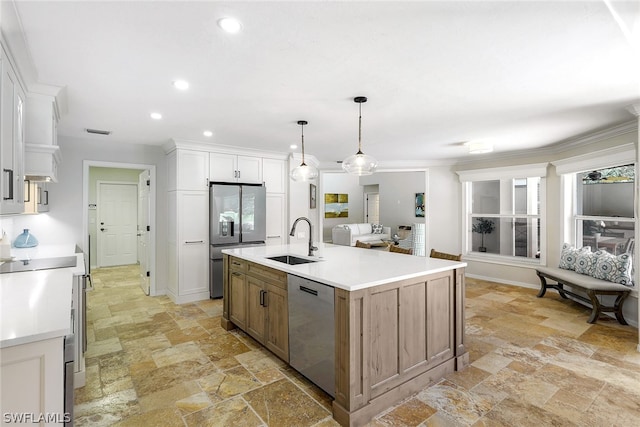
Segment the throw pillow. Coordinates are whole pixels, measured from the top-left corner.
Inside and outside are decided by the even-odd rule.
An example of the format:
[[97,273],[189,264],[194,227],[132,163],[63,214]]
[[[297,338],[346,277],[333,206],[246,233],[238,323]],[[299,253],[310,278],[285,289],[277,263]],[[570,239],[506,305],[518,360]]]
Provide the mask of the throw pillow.
[[562,249],[560,257],[559,268],[570,270],[575,270],[576,260],[578,255],[582,252],[591,252],[591,246],[585,246],[579,249],[576,248],[568,243],[564,243]]
[[383,225],[381,224],[371,224],[372,232],[374,234],[382,234],[383,230]]
[[599,251],[595,267],[595,271],[593,277],[600,279],[629,286],[633,286],[631,274],[632,260],[631,255],[626,253],[616,256],[604,251]]
[[575,267],[575,272],[581,274],[593,276],[595,272],[596,260],[601,251],[598,251],[594,253],[589,251],[585,251],[579,253],[576,258]]

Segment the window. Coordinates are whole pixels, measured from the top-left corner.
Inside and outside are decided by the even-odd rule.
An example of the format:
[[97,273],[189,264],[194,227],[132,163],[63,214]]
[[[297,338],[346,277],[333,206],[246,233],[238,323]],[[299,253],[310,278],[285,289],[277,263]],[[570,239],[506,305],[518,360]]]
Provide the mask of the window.
[[562,214],[563,220],[561,232],[563,242],[571,243],[578,247],[583,246],[590,246],[592,251],[601,250],[614,254],[630,253],[633,258],[634,271],[632,275],[637,282],[636,266],[637,258],[635,247],[636,222],[634,211],[636,201],[634,188],[636,175],[636,147],[631,143],[553,162],[562,181]]
[[546,164],[458,172],[463,183],[464,204],[463,208],[465,213],[464,224],[465,235],[463,245],[467,256],[499,262],[526,263],[539,263],[542,251],[543,222],[541,216],[543,201]]
[[635,168],[632,164],[576,173],[575,180],[576,207],[573,217],[574,233],[576,246],[590,246],[592,251],[604,250],[615,255],[630,253],[633,257],[634,249],[635,224],[634,213],[634,192]]

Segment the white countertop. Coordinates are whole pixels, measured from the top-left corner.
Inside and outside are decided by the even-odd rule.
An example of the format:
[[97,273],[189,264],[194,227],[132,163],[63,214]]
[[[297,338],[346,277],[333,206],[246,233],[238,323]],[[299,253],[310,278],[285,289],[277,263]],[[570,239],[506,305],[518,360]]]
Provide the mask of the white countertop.
[[0,315],[0,348],[63,336],[70,333],[73,273],[71,268],[45,270],[14,273],[0,275],[0,303],[2,311]]
[[[467,263],[388,252],[376,249],[368,249],[320,243],[316,243],[319,249],[312,258],[307,256],[308,250],[308,244],[283,245],[230,249],[221,252],[277,269],[282,271],[349,291],[353,291],[405,279],[466,267]],[[266,258],[288,254],[309,259],[317,259],[318,262],[294,265],[290,265]]]
[[[71,311],[73,276],[84,274],[84,258],[82,253],[75,254],[75,245],[46,245],[37,250],[39,247],[29,249],[29,255],[24,252],[16,254],[16,259],[30,259],[78,255],[76,267],[0,274],[0,348],[23,344],[40,340],[64,336],[71,332]],[[25,248],[18,251],[27,251]]]

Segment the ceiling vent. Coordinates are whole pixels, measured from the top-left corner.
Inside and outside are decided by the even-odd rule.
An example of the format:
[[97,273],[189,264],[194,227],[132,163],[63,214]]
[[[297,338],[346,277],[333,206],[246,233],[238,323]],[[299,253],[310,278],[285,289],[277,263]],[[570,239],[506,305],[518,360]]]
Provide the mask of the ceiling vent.
[[109,131],[96,129],[92,129],[89,128],[85,129],[87,133],[93,134],[104,135],[109,135],[113,132]]

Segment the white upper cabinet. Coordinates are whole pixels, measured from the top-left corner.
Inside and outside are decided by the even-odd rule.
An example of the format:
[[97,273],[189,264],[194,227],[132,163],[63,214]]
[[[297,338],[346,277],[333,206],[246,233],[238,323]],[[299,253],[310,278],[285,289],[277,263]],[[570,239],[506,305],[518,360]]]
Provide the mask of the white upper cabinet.
[[286,193],[286,163],[284,160],[265,158],[263,160],[263,178],[267,193]]
[[57,131],[58,117],[55,100],[54,96],[35,94],[29,94],[27,101],[27,115],[26,140],[26,144],[37,144],[57,146]]
[[26,134],[24,174],[30,181],[52,181],[57,182],[57,176],[58,166],[61,160],[60,148],[57,143],[57,134],[58,116],[55,97],[47,95],[35,94],[29,94],[26,107]]
[[0,83],[0,156],[1,167],[0,174],[0,214],[21,214],[24,209],[24,185],[23,180],[24,144],[25,132],[24,128],[25,94],[3,48],[0,51],[0,66],[1,70]]
[[168,162],[168,191],[179,190],[193,190],[208,191],[209,153],[201,151],[178,149],[168,154],[167,160]]
[[222,153],[210,153],[209,168],[209,177],[210,181],[221,182],[259,183],[263,182],[263,174],[262,169],[263,163],[263,159],[259,157],[244,156]]

